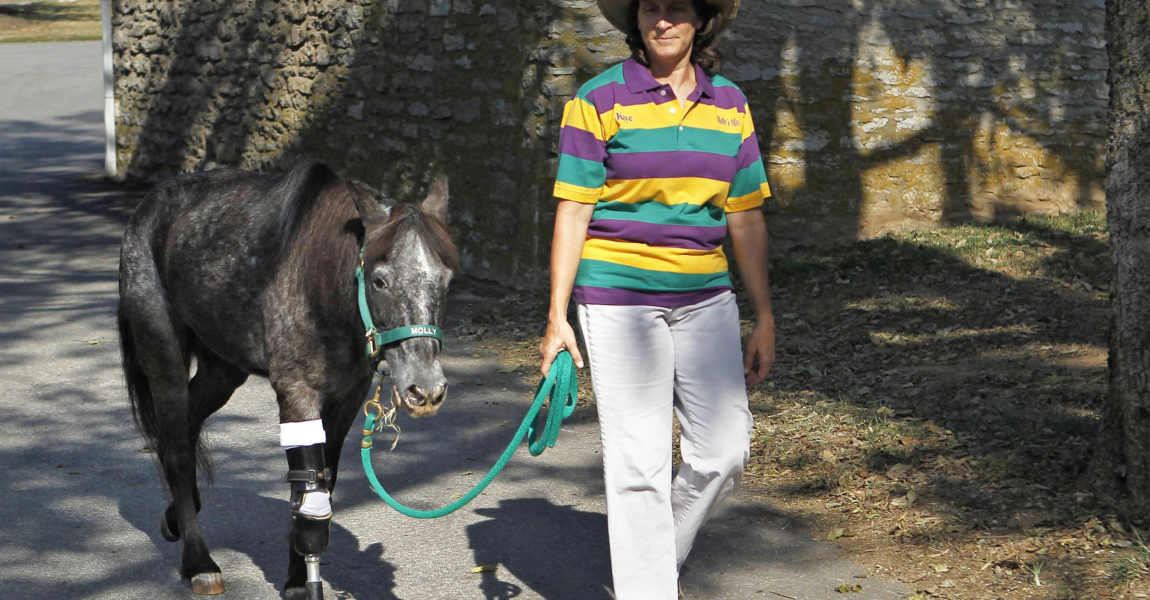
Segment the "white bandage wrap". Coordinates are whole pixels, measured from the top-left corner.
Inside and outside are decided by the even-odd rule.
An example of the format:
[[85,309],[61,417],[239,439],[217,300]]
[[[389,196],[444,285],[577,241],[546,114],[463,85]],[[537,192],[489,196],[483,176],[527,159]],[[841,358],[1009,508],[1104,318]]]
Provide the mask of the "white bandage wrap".
[[309,446],[326,443],[326,436],[321,419],[309,420],[311,421],[280,423],[280,444],[285,449]]
[[318,518],[326,518],[331,516],[332,512],[329,492],[324,491],[305,492],[303,502],[298,512],[309,517]]

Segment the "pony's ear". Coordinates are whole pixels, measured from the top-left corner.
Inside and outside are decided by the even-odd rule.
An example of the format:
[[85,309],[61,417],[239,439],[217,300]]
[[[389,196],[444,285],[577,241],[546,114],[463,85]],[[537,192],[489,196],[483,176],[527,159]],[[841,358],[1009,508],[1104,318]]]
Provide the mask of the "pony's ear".
[[428,195],[420,206],[422,211],[446,222],[449,202],[448,187],[448,179],[446,175],[440,175],[430,184]]
[[385,223],[389,217],[390,213],[390,207],[386,197],[365,193],[355,194],[354,201],[360,217],[364,224],[365,229],[370,230]]

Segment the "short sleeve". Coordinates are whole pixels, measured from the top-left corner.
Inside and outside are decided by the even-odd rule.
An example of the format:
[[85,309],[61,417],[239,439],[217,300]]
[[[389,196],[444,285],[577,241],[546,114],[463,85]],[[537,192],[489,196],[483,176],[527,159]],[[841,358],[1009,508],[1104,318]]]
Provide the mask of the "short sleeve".
[[736,158],[736,171],[725,207],[725,212],[737,212],[751,209],[761,206],[766,198],[771,196],[770,189],[750,111],[749,106],[744,104],[742,130],[742,142]]
[[600,199],[606,180],[606,140],[603,126],[597,108],[584,95],[577,95],[565,104],[559,137],[559,163],[553,194],[556,198],[584,203],[596,203]]

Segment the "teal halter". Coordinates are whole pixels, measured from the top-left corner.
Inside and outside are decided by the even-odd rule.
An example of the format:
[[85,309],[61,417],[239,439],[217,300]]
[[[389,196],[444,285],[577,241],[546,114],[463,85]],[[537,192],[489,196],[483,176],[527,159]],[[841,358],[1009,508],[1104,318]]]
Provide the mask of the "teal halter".
[[374,359],[383,347],[396,342],[415,337],[429,337],[437,340],[441,348],[443,344],[443,332],[437,325],[423,324],[404,326],[381,332],[374,325],[367,302],[364,268],[364,249],[361,250],[356,272],[359,312],[365,328],[366,350],[368,357]]

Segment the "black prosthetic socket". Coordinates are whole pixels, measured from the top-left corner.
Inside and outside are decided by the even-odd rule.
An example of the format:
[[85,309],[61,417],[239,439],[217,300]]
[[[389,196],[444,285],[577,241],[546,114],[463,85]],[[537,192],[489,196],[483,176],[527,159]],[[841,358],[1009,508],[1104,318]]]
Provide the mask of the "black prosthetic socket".
[[291,486],[291,500],[293,513],[291,539],[292,546],[300,555],[319,554],[325,552],[328,547],[330,515],[323,517],[314,517],[300,513],[305,493],[322,491],[329,492],[330,471],[325,467],[324,444],[316,444],[310,446],[286,449],[289,469],[287,479]]

